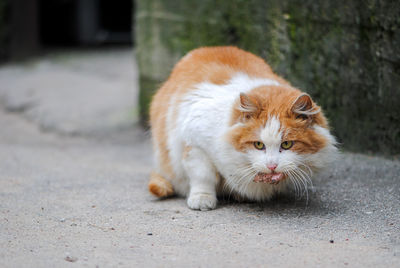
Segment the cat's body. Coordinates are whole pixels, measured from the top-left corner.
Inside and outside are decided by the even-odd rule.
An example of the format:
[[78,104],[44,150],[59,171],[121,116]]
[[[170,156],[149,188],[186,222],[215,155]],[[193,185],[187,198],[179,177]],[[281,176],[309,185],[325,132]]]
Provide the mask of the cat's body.
[[156,94],[151,104],[150,119],[155,157],[155,169],[151,176],[149,187],[150,192],[161,198],[175,193],[188,197],[188,206],[193,209],[211,210],[217,206],[217,195],[226,194],[249,200],[262,201],[267,200],[276,193],[283,192],[292,184],[295,188],[305,187],[312,172],[324,167],[329,163],[336,151],[334,138],[330,135],[326,121],[320,109],[309,97],[272,72],[271,68],[261,59],[252,54],[233,47],[199,48],[189,53],[176,65],[169,78]]

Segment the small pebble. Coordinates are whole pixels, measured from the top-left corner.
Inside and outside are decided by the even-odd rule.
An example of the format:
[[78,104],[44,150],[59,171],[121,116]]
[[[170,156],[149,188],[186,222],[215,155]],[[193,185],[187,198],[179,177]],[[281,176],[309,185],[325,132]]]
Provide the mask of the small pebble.
[[78,259],[76,257],[70,256],[66,256],[65,259],[66,261],[71,262],[76,262]]
[[334,240],[331,240],[328,242],[333,243],[334,243]]

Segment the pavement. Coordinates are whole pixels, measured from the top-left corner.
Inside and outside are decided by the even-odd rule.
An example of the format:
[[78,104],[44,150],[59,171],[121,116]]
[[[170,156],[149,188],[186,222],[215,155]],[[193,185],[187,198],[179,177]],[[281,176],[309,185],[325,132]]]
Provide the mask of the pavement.
[[343,152],[339,160],[316,178],[313,189],[308,197],[298,198],[290,194],[265,203],[239,203],[223,199],[216,210],[204,212],[188,210],[184,199],[177,197],[158,201],[147,192],[147,181],[151,169],[152,155],[148,132],[136,123],[137,70],[133,54],[129,48],[119,48],[90,51],[58,51],[24,63],[4,65],[0,67],[0,267],[400,267],[400,161]]

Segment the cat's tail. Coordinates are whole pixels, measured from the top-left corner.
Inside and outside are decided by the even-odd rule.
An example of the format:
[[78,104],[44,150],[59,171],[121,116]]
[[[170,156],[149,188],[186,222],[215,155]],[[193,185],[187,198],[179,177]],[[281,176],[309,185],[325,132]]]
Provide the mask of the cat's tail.
[[150,176],[150,180],[148,186],[149,191],[154,195],[161,198],[170,196],[174,194],[174,192],[172,184],[158,173],[152,172]]

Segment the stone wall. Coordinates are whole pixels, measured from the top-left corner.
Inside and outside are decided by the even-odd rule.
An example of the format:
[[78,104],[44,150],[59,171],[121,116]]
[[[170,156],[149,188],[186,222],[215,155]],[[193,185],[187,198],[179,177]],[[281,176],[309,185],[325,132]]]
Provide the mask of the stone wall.
[[235,45],[263,57],[278,73],[288,79],[292,84],[309,93],[325,110],[335,134],[346,149],[363,152],[378,152],[386,154],[400,154],[400,1],[356,0],[329,1],[317,0],[201,0],[177,0],[173,1],[153,0],[138,0],[135,25],[138,63],[140,68],[140,101],[142,118],[146,121],[148,104],[152,94],[166,77],[180,57],[190,50],[201,46],[224,45]]

